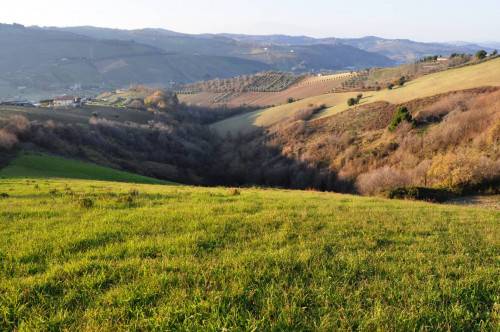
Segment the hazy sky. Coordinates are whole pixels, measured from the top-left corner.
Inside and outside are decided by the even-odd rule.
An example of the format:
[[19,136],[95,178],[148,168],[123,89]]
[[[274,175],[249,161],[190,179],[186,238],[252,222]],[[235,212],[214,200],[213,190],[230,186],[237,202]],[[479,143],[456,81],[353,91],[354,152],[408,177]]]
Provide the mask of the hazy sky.
[[396,0],[360,0],[356,1],[318,0],[178,0],[142,0],[138,1],[122,0],[1,0],[0,23],[11,23],[15,22],[27,25],[54,26],[66,26],[89,25],[114,28],[131,29],[148,27],[161,28],[187,33],[220,32],[256,34],[275,34],[306,35],[317,37],[360,37],[368,35],[374,35],[387,38],[406,38],[421,41],[500,41],[500,1],[496,0]]

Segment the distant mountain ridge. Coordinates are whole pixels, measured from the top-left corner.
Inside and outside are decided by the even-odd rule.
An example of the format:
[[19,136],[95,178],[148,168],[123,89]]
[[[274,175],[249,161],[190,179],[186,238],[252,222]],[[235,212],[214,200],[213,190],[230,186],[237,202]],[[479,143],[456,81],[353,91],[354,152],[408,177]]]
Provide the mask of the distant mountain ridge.
[[206,34],[192,35],[168,30],[151,28],[135,30],[122,30],[88,26],[61,28],[55,27],[25,27],[21,25],[0,24],[0,76],[0,98],[27,98],[36,92],[65,93],[69,86],[83,86],[86,91],[100,91],[125,87],[132,83],[154,86],[169,86],[171,82],[176,84],[253,74],[269,70],[303,72],[312,72],[350,70],[374,67],[386,67],[399,63],[412,61],[426,55],[460,53],[474,53],[479,45],[454,45],[420,43],[407,40],[392,40],[375,37],[367,37],[355,39],[325,38],[320,39],[304,36],[293,36],[279,35],[261,36],[226,34]]
[[[447,43],[428,43],[418,42],[407,39],[387,39],[374,36],[369,36],[358,38],[316,38],[305,36],[293,36],[277,34],[273,35],[250,35],[225,33],[217,34],[185,34],[169,30],[159,29],[124,30],[88,27],[70,27],[63,30],[90,36],[94,38],[107,38],[128,40],[133,39],[146,44],[164,48],[175,47],[173,40],[165,41],[165,36],[183,40],[190,38],[199,42],[203,38],[206,44],[210,44],[212,52],[221,52],[225,55],[240,56],[252,50],[265,48],[265,44],[270,44],[276,46],[303,46],[321,44],[341,44],[355,47],[365,51],[379,53],[398,63],[405,63],[415,61],[425,56],[437,54],[447,56],[453,53],[474,53],[485,47],[490,51],[497,47],[493,43],[480,45],[466,42],[455,45]],[[231,45],[230,53],[226,53],[228,45]],[[190,50],[184,48],[179,52],[186,52]],[[238,52],[239,47],[247,50]],[[155,38],[150,34],[155,33]]]

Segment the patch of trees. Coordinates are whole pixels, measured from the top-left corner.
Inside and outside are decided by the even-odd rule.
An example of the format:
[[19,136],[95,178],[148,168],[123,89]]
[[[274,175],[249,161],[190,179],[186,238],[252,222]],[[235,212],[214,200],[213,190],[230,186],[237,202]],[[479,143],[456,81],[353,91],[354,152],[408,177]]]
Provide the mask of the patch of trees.
[[437,60],[439,56],[438,55],[435,55],[431,56],[427,56],[417,62],[430,62],[435,61]]
[[352,106],[358,104],[362,98],[364,96],[361,94],[362,93],[358,94],[356,98],[350,98],[347,100],[347,104],[348,106]]
[[230,92],[239,93],[251,91],[254,92],[277,92],[282,91],[299,82],[304,79],[307,75],[297,75],[290,73],[280,73],[271,71],[271,72],[262,73],[257,75],[246,75],[229,79],[221,79],[217,78],[210,81],[204,81],[183,86],[176,89],[176,93],[189,94],[202,92],[219,93],[226,93]]

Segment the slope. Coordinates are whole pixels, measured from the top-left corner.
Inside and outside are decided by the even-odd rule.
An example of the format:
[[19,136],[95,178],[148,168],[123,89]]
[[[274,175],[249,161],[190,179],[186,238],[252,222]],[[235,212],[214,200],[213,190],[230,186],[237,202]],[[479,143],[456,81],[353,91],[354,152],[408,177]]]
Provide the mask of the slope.
[[121,30],[91,27],[70,27],[68,28],[49,28],[65,31],[69,31],[96,38],[109,38],[128,41],[132,40],[170,52],[178,52],[186,54],[214,55],[235,57],[263,62],[269,65],[275,70],[282,70],[289,71],[293,69],[300,72],[304,71],[326,69],[334,70],[349,67],[361,68],[386,66],[394,64],[392,60],[381,54],[359,49],[350,45],[343,45],[336,43],[320,43],[308,45],[302,44],[273,44],[251,41],[253,40],[240,41],[221,35],[208,34],[196,35],[183,34],[161,29]]
[[[76,180],[42,180],[33,178],[20,180],[0,179],[1,196],[0,201],[0,330],[20,330],[27,326],[35,330],[225,330],[348,330],[364,326],[371,330],[495,330],[499,323],[497,300],[500,295],[498,256],[500,233],[499,212],[403,201],[392,201],[326,193],[252,189],[233,191],[225,188],[180,187],[111,183]],[[68,188],[94,205],[86,208],[74,195],[63,194]]]
[[7,166],[0,170],[0,177],[5,178],[24,178],[28,177],[45,178],[56,178],[79,179],[136,183],[153,184],[174,184],[174,183],[130,173],[128,173],[99,166],[56,157],[27,154],[21,154]]
[[127,86],[132,83],[149,84],[164,86],[169,84],[172,80],[176,82],[191,82],[219,77],[227,77],[255,73],[268,69],[268,66],[260,62],[231,57],[212,56],[174,53],[131,41],[107,40],[98,40],[68,32],[29,28],[17,25],[2,25],[0,27],[0,46],[2,50],[0,57],[0,98],[29,95],[36,91],[53,91],[53,93],[62,93],[68,90],[69,85],[80,84],[85,91],[107,89]]
[[[500,59],[496,59],[476,65],[468,66],[423,76],[405,84],[405,86],[391,90],[373,91],[366,93],[360,104],[367,104],[379,101],[386,101],[392,103],[400,103],[410,100],[434,95],[450,91],[466,89],[483,86],[500,86]],[[249,132],[256,128],[271,125],[290,116],[311,104],[325,104],[328,108],[318,114],[315,118],[324,118],[343,111],[348,108],[346,103],[347,99],[357,96],[357,92],[347,92],[345,93],[333,93],[320,95],[308,98],[292,103],[262,110],[221,121],[211,127],[218,132],[224,134],[229,131],[235,134],[239,132]]]

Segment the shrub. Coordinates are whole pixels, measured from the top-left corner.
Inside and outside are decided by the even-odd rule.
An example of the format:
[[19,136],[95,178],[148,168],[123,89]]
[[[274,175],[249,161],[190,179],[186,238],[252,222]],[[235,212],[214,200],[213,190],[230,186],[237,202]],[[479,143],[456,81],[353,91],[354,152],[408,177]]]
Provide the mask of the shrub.
[[476,55],[476,59],[479,60],[483,59],[485,58],[487,54],[485,50],[481,50],[477,52]]
[[473,187],[498,175],[500,172],[497,165],[490,159],[481,155],[476,151],[469,149],[458,149],[460,150],[449,152],[446,154],[437,156],[434,161],[428,172],[430,179],[437,185],[443,186],[455,192],[460,193]]
[[451,192],[444,189],[429,188],[423,187],[418,187],[414,186],[412,187],[400,187],[396,188],[388,189],[384,191],[385,196],[391,199],[402,199],[421,200],[435,202],[444,202],[456,196]]
[[349,98],[347,101],[347,105],[350,106],[352,106],[356,104],[357,103],[355,98]]
[[405,121],[411,124],[412,124],[412,118],[406,106],[400,106],[397,110],[395,114],[394,114],[391,122],[388,128],[389,132],[393,132],[400,122]]
[[394,84],[392,83],[387,83],[387,85],[386,86],[388,90],[392,90],[392,89],[394,86]]
[[287,103],[293,103],[295,101],[294,98],[290,97],[288,98],[287,99]]
[[375,89],[375,91],[380,91],[381,89],[381,87],[380,86],[376,86]]
[[380,192],[385,189],[406,186],[408,181],[405,176],[405,175],[395,168],[387,166],[376,169],[370,172],[363,174],[359,176],[356,184],[358,189],[362,194],[369,195],[375,194]]
[[15,146],[19,143],[17,136],[6,131],[2,129],[0,129],[0,150],[9,151],[13,150]]
[[397,84],[400,86],[403,86],[404,85],[406,81],[404,76],[402,76],[397,80]]
[[0,198],[7,198],[10,196],[6,193],[0,193]]
[[359,93],[361,94],[358,94],[356,98],[358,101],[358,103],[360,99],[361,100],[363,96],[363,94]]

